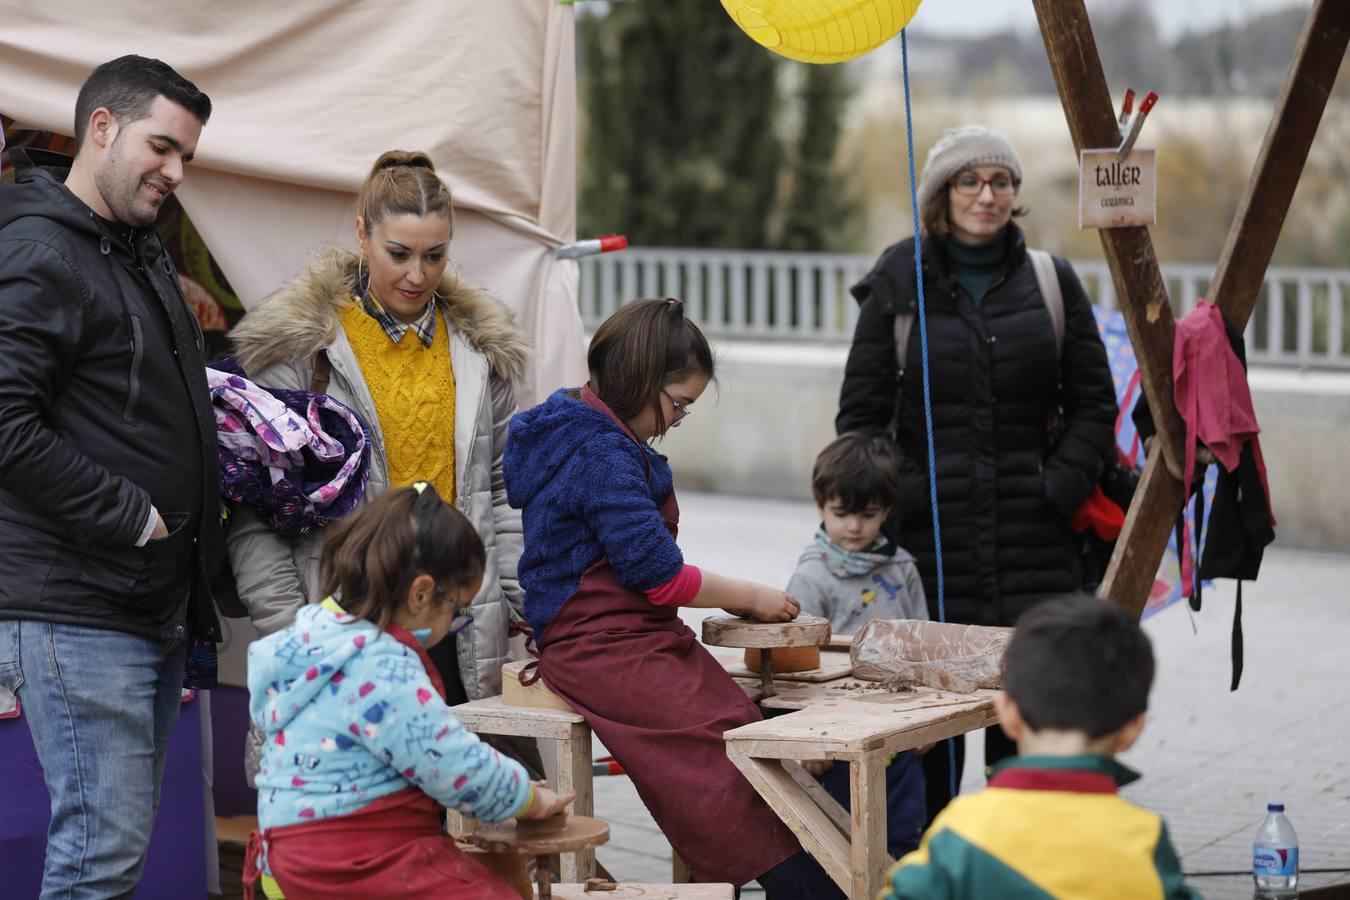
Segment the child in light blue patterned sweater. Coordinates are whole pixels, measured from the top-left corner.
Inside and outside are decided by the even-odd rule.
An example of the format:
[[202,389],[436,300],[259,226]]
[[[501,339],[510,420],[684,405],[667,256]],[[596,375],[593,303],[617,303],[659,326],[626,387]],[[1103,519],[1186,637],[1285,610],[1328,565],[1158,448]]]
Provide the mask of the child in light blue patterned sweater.
[[257,863],[268,896],[350,894],[356,884],[405,896],[441,895],[497,897],[505,884],[459,852],[440,824],[439,805],[484,821],[552,815],[569,799],[530,782],[524,768],[463,728],[443,699],[443,687],[424,650],[473,622],[467,610],[482,581],[484,545],[463,515],[440,500],[433,487],[421,484],[385,493],[333,528],[322,554],[321,578],[328,600],[300,610],[293,625],[252,645],[249,654],[250,716],[267,738],[257,781],[261,855]]

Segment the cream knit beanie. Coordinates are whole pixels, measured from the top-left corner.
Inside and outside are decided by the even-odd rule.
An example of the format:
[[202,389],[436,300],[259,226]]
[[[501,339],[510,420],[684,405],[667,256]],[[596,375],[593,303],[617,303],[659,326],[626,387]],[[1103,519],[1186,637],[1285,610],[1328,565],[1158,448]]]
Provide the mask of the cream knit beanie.
[[920,210],[925,209],[953,176],[965,169],[994,165],[1006,167],[1018,183],[1022,180],[1022,167],[1016,152],[1008,139],[1002,134],[982,126],[970,125],[947,130],[929,151],[919,188]]

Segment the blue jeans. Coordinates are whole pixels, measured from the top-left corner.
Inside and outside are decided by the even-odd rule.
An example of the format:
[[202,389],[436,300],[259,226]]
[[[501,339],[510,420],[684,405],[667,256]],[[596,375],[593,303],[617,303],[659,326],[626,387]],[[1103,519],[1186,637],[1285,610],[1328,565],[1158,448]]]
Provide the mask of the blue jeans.
[[42,900],[129,897],[140,879],[158,802],[168,740],[179,714],[186,645],[178,641],[162,641],[104,629],[26,621],[0,621],[0,684],[17,693],[44,773],[52,808],[43,873]]
[[[897,860],[906,854],[917,849],[927,822],[926,788],[923,768],[919,759],[913,751],[904,751],[895,755],[886,769],[887,809],[887,842],[889,854]],[[816,776],[830,795],[842,805],[845,810],[850,810],[850,766],[846,763],[836,763],[821,776]],[[931,753],[947,753],[944,741],[932,748]]]

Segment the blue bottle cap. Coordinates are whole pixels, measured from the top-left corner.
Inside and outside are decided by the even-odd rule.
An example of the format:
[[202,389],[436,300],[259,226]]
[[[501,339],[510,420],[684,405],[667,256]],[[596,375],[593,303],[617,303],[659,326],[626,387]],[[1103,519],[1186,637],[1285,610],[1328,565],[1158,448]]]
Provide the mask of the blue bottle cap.
[[1268,804],[1267,808],[1268,812],[1276,812],[1283,813],[1285,808],[1283,803],[1274,803]]

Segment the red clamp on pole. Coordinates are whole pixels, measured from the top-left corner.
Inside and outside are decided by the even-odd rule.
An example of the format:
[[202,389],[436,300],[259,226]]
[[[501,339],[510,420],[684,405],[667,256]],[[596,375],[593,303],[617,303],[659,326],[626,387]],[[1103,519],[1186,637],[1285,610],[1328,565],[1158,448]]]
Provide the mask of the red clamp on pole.
[[1127,89],[1125,94],[1121,112],[1118,118],[1118,124],[1121,129],[1125,129],[1133,110],[1133,106],[1135,95],[1134,89]]
[[1153,91],[1149,91],[1146,95],[1132,119],[1128,132],[1117,151],[1115,159],[1118,163],[1124,160],[1134,145],[1142,128],[1144,120],[1158,100],[1158,95]]
[[599,759],[593,761],[593,775],[621,776],[627,774],[612,756]]
[[579,241],[574,243],[563,245],[555,249],[555,259],[575,259],[597,254],[622,250],[628,248],[628,242],[626,236],[613,234],[607,234],[594,239]]

